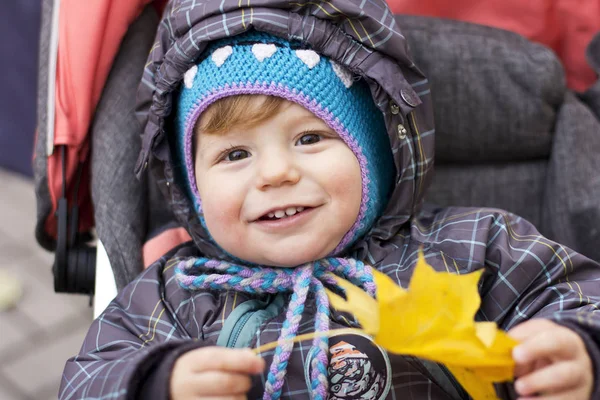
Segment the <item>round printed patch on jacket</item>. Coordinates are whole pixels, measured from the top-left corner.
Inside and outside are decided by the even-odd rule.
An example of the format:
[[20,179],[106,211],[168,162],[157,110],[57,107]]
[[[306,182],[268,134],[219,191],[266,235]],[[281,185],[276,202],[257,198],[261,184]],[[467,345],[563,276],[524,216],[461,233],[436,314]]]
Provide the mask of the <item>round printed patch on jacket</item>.
[[[360,335],[349,335],[345,334],[329,338],[330,347],[329,352],[330,361],[328,370],[329,386],[329,400],[342,400],[355,399],[378,400],[385,399],[390,390],[392,374],[390,361],[386,352],[372,341],[369,337]],[[315,349],[309,352],[305,366],[305,377],[309,388],[311,370],[310,361],[313,357]]]

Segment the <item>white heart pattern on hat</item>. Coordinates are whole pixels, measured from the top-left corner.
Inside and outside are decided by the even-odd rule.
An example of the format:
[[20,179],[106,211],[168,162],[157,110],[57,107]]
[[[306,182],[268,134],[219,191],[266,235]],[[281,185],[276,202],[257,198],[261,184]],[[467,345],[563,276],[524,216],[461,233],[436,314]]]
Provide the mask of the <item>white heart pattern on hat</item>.
[[184,84],[186,88],[190,89],[193,87],[193,83],[196,75],[198,71],[198,66],[194,64],[184,75]]
[[269,58],[277,51],[277,47],[273,44],[256,43],[252,47],[252,51],[254,55],[259,62],[263,62],[267,58]]
[[214,51],[211,57],[213,62],[214,62],[217,67],[221,67],[225,62],[229,56],[233,53],[233,48],[230,46],[224,46]]
[[298,58],[303,61],[303,63],[309,67],[309,69],[311,69],[315,67],[320,61],[320,57],[315,51],[311,50],[296,50],[295,52]]
[[[277,52],[277,46],[273,44],[257,43],[252,46],[252,52],[257,60],[262,63],[266,59],[271,57]],[[320,55],[312,50],[304,50],[300,49],[295,51],[296,56],[310,69],[314,68],[320,61]],[[334,73],[338,76],[346,88],[350,88],[353,83],[353,77],[352,73],[335,61],[330,60]],[[210,57],[217,67],[221,67],[229,57],[233,54],[233,50],[232,46],[225,46],[215,50]],[[193,83],[198,71],[198,66],[194,64],[184,75],[184,81],[185,87],[189,89],[193,87]]]
[[353,82],[353,78],[352,73],[338,63],[332,60],[330,60],[334,73],[338,76],[345,86],[346,88],[350,88],[352,86]]

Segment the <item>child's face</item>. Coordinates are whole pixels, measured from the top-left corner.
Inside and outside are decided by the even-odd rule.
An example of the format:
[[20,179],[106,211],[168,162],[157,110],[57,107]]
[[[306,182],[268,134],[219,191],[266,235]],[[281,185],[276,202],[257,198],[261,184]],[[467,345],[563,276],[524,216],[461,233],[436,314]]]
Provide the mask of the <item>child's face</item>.
[[[300,105],[286,101],[274,117],[249,128],[233,128],[222,134],[208,134],[198,131],[195,159],[195,174],[207,227],[215,241],[230,254],[247,261],[264,265],[291,267],[325,257],[332,252],[357,219],[361,202],[361,171],[356,157],[339,136],[320,119]],[[256,105],[265,100],[263,96],[256,96]],[[199,120],[199,127],[207,116],[205,112]]]

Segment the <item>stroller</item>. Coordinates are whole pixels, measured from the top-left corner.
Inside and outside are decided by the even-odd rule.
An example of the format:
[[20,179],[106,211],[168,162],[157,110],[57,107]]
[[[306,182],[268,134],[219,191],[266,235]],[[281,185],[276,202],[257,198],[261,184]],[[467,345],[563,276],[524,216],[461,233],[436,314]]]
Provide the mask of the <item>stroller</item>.
[[[430,79],[433,95],[436,124],[436,175],[426,200],[444,205],[501,207],[528,219],[546,236],[600,262],[600,133],[600,81],[584,93],[577,94],[566,88],[564,68],[553,52],[514,33],[484,26],[438,18],[397,15],[395,20],[406,36],[418,65]],[[56,73],[56,36],[45,34],[56,30],[56,20],[62,13],[59,0],[44,0],[40,56],[38,131],[34,164],[38,204],[36,237],[40,245],[57,253],[53,269],[56,291],[95,295],[95,315],[99,314],[116,293],[136,276],[142,269],[176,244],[190,239],[164,205],[155,183],[148,175],[137,180],[134,173],[142,129],[135,116],[136,90],[153,41],[162,5],[143,1],[131,2],[117,28],[126,33],[119,45],[114,46],[115,57],[106,56],[99,65],[110,72],[104,84],[90,87],[90,93],[99,99],[88,127],[85,115],[71,125],[66,124],[68,107],[54,101],[70,94],[69,84],[51,79]],[[600,72],[600,34],[590,45],[589,55],[595,69]],[[94,235],[98,238],[96,246],[89,244]],[[78,135],[68,130],[77,127]]]

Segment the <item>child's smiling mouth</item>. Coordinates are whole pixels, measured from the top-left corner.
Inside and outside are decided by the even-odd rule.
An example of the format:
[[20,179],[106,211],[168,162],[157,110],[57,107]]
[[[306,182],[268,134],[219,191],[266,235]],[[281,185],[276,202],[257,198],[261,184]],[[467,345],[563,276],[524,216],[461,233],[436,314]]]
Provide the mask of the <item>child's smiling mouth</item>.
[[312,215],[314,210],[319,207],[310,207],[305,205],[303,206],[289,206],[274,208],[266,212],[260,217],[252,222],[263,228],[270,230],[275,229],[280,229],[297,226],[299,224],[303,223]]
[[306,209],[310,209],[312,207],[296,206],[291,206],[282,208],[270,211],[261,216],[258,220],[276,220],[290,217],[302,212]]

